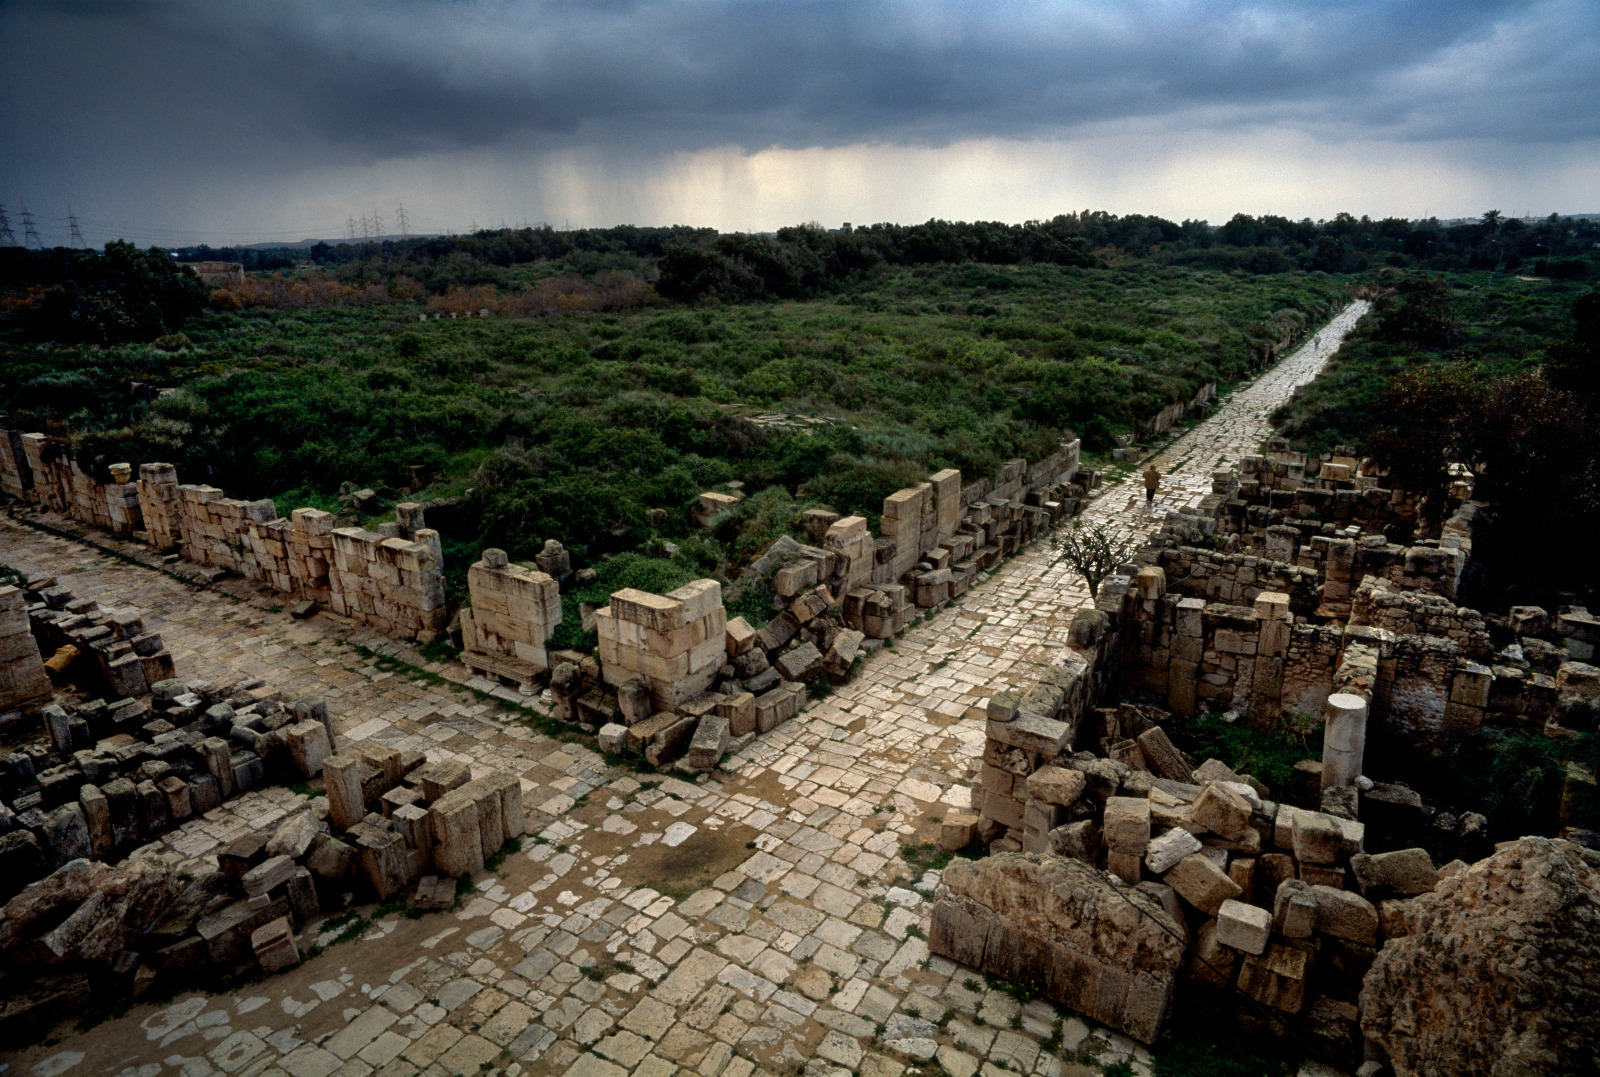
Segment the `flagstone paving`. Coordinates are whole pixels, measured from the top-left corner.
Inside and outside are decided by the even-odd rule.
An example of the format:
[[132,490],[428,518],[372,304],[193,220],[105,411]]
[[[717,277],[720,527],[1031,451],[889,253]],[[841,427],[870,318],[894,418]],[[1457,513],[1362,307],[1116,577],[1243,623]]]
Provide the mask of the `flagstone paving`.
[[[1037,1000],[1024,1003],[925,949],[928,905],[939,874],[907,866],[900,848],[932,837],[943,814],[966,807],[985,732],[970,708],[1024,680],[1056,651],[1088,593],[1042,542],[994,570],[990,578],[871,658],[854,681],[728,760],[723,771],[698,783],[613,767],[587,746],[546,735],[519,721],[514,692],[475,693],[439,675],[464,676],[324,614],[306,622],[216,589],[198,589],[77,542],[0,518],[0,562],[47,573],[105,606],[136,604],[172,650],[181,677],[225,681],[258,676],[290,698],[313,692],[327,699],[341,734],[522,775],[533,833],[453,911],[361,921],[332,917],[314,936],[327,949],[292,971],[222,993],[143,1002],[85,1032],[67,1026],[0,1063],[11,1074],[214,1077],[443,1077],[448,1074],[567,1074],[573,1077],[751,1077],[757,1073],[894,1077],[934,1061],[951,1077],[1074,1077],[1123,1059],[1147,1073],[1145,1049]],[[1168,509],[1209,493],[1211,470],[1257,448],[1270,431],[1267,414],[1319,368],[1366,307],[1354,303],[1301,349],[1228,398],[1209,419],[1176,439],[1155,458],[1167,477],[1152,512],[1134,483],[1107,488],[1084,512],[1132,535],[1151,529]],[[234,800],[144,851],[186,871],[205,870],[219,845],[303,808],[305,796],[273,787]],[[381,658],[397,652],[412,668]]]

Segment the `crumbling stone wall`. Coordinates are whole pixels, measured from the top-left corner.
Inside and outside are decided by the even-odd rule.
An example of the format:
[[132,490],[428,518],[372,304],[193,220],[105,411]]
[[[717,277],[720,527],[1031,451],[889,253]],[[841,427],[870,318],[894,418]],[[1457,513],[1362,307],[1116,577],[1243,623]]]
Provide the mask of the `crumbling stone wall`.
[[643,679],[655,709],[668,711],[707,692],[726,659],[728,619],[721,600],[721,586],[713,579],[696,580],[662,597],[627,587],[612,594],[608,608],[595,612],[601,665],[605,682],[617,687],[637,677]]
[[48,698],[51,692],[51,685],[45,670],[38,645],[30,628],[22,590],[14,586],[0,586],[0,713],[37,703]]
[[[21,495],[91,526],[142,539],[158,550],[177,550],[189,562],[236,573],[397,636],[430,638],[445,627],[446,611],[440,536],[424,526],[421,506],[406,502],[396,507],[397,519],[372,532],[357,528],[335,528],[332,515],[310,508],[295,509],[288,520],[279,518],[272,500],[245,501],[227,497],[214,486],[181,484],[172,464],[142,463],[136,482],[128,464],[110,464],[106,483],[83,471],[65,450],[65,444],[39,433],[16,436],[23,449],[27,482],[13,452],[10,471],[15,472]],[[10,432],[0,431],[0,444],[11,445]]]
[[1366,576],[1352,597],[1349,623],[1386,629],[1398,636],[1426,636],[1450,640],[1464,656],[1480,661],[1490,654],[1489,632],[1483,615],[1475,610],[1455,605],[1442,595],[1425,589],[1414,590],[1387,578]]
[[461,610],[460,618],[464,661],[471,668],[529,683],[551,668],[546,645],[563,618],[558,582],[548,573],[509,563],[504,550],[484,549],[482,559],[471,566],[468,575],[470,606]]

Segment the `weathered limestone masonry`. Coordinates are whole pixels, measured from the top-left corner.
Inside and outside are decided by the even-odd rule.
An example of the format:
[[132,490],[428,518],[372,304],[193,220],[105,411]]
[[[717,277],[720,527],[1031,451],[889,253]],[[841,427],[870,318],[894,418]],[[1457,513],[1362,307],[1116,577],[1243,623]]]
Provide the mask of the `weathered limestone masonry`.
[[[1200,988],[1233,987],[1284,1016],[1305,1014],[1326,1050],[1353,1065],[1361,1058],[1357,1003],[1363,976],[1386,933],[1401,931],[1376,903],[1429,891],[1439,877],[1422,849],[1368,856],[1363,852],[1364,826],[1352,818],[1272,803],[1259,784],[1212,759],[1197,768],[1140,707],[1094,707],[1094,671],[1116,657],[1114,595],[1075,620],[1069,661],[1047,672],[1022,699],[999,695],[991,702],[981,780],[972,791],[979,816],[946,816],[945,847],[959,848],[974,837],[987,842],[992,856],[974,866],[947,870],[934,908],[929,951],[1021,983],[1148,1043],[1173,1003],[1185,938],[1194,949],[1184,974]],[[1335,696],[1343,717],[1365,714],[1360,701]],[[1107,753],[1076,750],[1080,740]]]
[[40,653],[51,656],[46,664],[51,674],[105,689],[113,700],[147,695],[151,685],[174,677],[174,662],[159,633],[146,630],[138,609],[102,610],[95,599],[80,597],[46,579],[29,583],[27,614],[31,632]]
[[605,682],[617,688],[636,680],[643,681],[651,706],[665,712],[706,693],[726,660],[728,622],[718,582],[704,578],[661,596],[629,588],[613,593],[608,608],[596,611],[595,622],[599,640],[600,661]]
[[[1283,524],[1277,510],[1245,509],[1239,496],[1247,486],[1228,471],[1213,476],[1213,492],[1196,507],[1172,514],[1135,557],[1140,572],[1127,584],[1136,600],[1123,611],[1124,685],[1130,695],[1188,715],[1204,709],[1233,710],[1268,723],[1286,715],[1319,715],[1331,692],[1352,692],[1368,702],[1381,730],[1412,746],[1430,747],[1493,722],[1547,731],[1553,736],[1592,727],[1599,672],[1589,665],[1600,622],[1575,606],[1553,618],[1533,606],[1516,612],[1508,625],[1520,639],[1516,645],[1494,654],[1485,616],[1451,601],[1471,551],[1471,520],[1481,506],[1468,500],[1447,522],[1440,538],[1404,548],[1354,523],[1303,521],[1304,527]],[[1371,524],[1386,527],[1401,519],[1386,509]],[[1236,551],[1254,538],[1266,556]],[[1114,577],[1106,585],[1108,593],[1121,593],[1125,582]],[[1384,504],[1395,503],[1386,490],[1368,490]],[[1276,488],[1288,498],[1295,489],[1285,480]],[[1200,538],[1222,550],[1188,545]]]
[[[61,441],[42,435],[0,431],[0,481],[6,491],[120,536],[140,538],[159,550],[175,550],[191,563],[234,572],[399,637],[430,639],[445,628],[446,612],[439,534],[425,527],[421,506],[409,502],[396,506],[397,519],[372,532],[357,528],[335,528],[332,514],[309,508],[294,509],[289,519],[279,518],[272,500],[244,501],[227,497],[213,486],[180,484],[172,464],[142,463],[135,482],[128,464],[109,464],[107,482],[82,470]],[[22,446],[23,459],[17,460],[13,444]]]
[[1076,513],[1081,499],[1098,478],[1091,473],[1075,484],[1079,471],[1079,442],[1075,440],[1033,465],[1024,460],[1007,461],[997,477],[963,485],[961,473],[951,468],[932,475],[928,481],[896,492],[885,499],[878,538],[874,539],[861,516],[842,519],[818,509],[807,513],[806,525],[822,548],[781,540],[751,568],[754,574],[770,576],[774,593],[787,601],[819,585],[828,585],[843,604],[843,622],[869,639],[886,639],[903,630],[918,610],[936,608],[964,594],[978,573],[993,567],[1062,517]]
[[45,670],[38,645],[31,631],[22,590],[14,586],[0,586],[0,715],[18,708],[41,704],[51,696],[51,685]]
[[1172,402],[1149,419],[1142,422],[1139,428],[1142,437],[1152,437],[1169,430],[1192,411],[1196,411],[1202,414],[1216,395],[1215,382],[1202,385],[1191,400]]
[[29,744],[0,762],[0,895],[11,896],[25,883],[80,857],[113,860],[195,814],[203,814],[225,799],[279,777],[301,779],[315,776],[330,745],[325,706],[311,698],[286,709],[279,694],[262,689],[258,680],[228,687],[175,680],[172,660],[158,633],[147,631],[137,609],[101,610],[94,599],[79,598],[49,577],[30,581],[20,595],[28,602],[23,623],[54,657],[48,667],[85,694],[104,693],[66,708],[52,702],[49,682],[32,702],[45,704],[28,717],[8,716],[7,731],[43,727],[48,744]]
[[[95,671],[79,656],[73,686],[84,695],[109,686],[107,696],[63,707],[50,702],[37,712],[49,743],[31,743],[0,761],[0,1034],[66,1016],[91,1001],[104,1004],[160,979],[189,987],[197,974],[231,974],[251,964],[272,973],[301,961],[300,930],[359,895],[384,899],[417,885],[419,907],[450,907],[459,874],[477,871],[526,825],[520,777],[494,769],[473,780],[467,766],[365,741],[333,754],[332,719],[320,698],[306,696],[290,705],[256,679],[231,685],[178,681],[158,635],[144,631],[138,611],[104,612],[44,578],[0,592],[0,604],[24,594],[30,604],[21,620],[52,646],[101,658]],[[268,829],[251,831],[220,849],[213,869],[183,886],[162,843],[166,832],[213,813],[225,801],[274,781],[323,781],[327,796]],[[5,729],[16,734],[22,723],[7,715]]]
[[545,646],[563,619],[558,580],[546,572],[510,564],[504,550],[484,549],[482,559],[471,566],[468,575],[470,606],[460,611],[464,663],[473,669],[530,684],[552,667]]

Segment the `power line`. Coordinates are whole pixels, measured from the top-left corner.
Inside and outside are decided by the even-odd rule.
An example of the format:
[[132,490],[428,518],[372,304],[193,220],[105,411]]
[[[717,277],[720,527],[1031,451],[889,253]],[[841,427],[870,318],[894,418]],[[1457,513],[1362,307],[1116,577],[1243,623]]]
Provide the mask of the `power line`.
[[67,217],[70,227],[70,242],[73,247],[80,249],[86,249],[87,245],[79,225],[77,217],[73,214],[70,203],[67,208]]
[[24,227],[24,239],[23,244],[25,248],[31,245],[40,250],[44,250],[44,245],[36,229],[32,215],[24,203],[20,212]]
[[373,238],[380,238],[383,234],[383,221],[381,215],[373,208],[372,215],[372,222]]
[[348,240],[354,241],[357,237],[355,221],[352,214],[347,217],[346,231]]
[[409,228],[406,210],[402,204],[396,207],[396,221],[399,234],[403,237],[409,236]]
[[0,204],[0,246],[8,247],[18,245],[3,204]]

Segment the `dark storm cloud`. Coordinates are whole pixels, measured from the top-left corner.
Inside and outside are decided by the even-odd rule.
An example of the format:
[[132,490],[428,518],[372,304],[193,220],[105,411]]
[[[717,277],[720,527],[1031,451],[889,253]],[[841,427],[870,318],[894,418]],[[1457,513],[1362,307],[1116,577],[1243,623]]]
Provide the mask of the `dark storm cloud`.
[[773,2],[492,2],[488,0],[205,2],[0,2],[0,27],[9,57],[0,67],[0,112],[11,147],[0,156],[0,191],[94,176],[136,200],[204,178],[278,175],[434,153],[516,146],[521,151],[583,146],[639,155],[723,145],[751,149],[885,142],[935,145],[976,137],[1057,137],[1115,121],[1168,122],[1175,130],[1259,124],[1293,127],[1323,139],[1486,139],[1506,145],[1594,138],[1600,94],[1600,6],[1589,0],[1514,3],[1477,0],[1262,3],[876,3],[860,0]]

